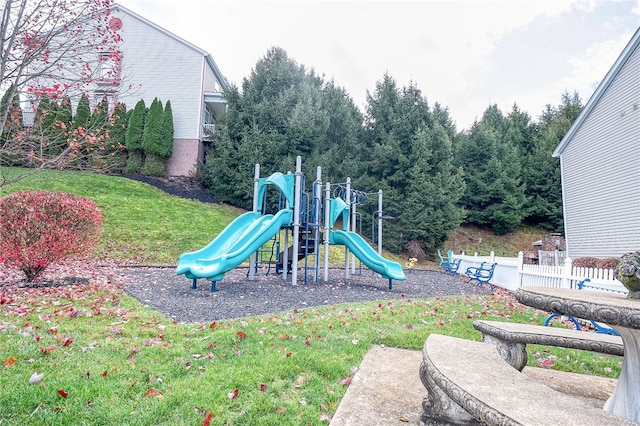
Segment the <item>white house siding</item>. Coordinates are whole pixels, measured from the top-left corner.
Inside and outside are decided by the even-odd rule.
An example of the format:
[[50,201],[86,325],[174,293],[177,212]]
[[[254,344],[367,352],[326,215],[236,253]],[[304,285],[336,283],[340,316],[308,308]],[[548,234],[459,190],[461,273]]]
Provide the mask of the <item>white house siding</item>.
[[204,92],[222,92],[222,88],[215,75],[213,71],[210,67],[205,67],[204,80]]
[[202,73],[204,56],[186,45],[151,26],[146,22],[129,15],[120,13],[124,25],[120,31],[123,39],[121,46],[123,54],[122,63],[123,86],[131,84],[133,88],[124,90],[118,100],[125,103],[128,109],[132,109],[139,100],[144,99],[147,108],[156,96],[164,105],[170,99],[174,121],[174,138],[179,139],[199,139],[200,112],[202,101]]
[[165,107],[167,101],[171,101],[174,124],[174,155],[168,160],[168,175],[173,176],[194,176],[197,171],[197,162],[202,156],[201,136],[204,96],[205,76],[213,90],[221,90],[219,83],[205,58],[207,53],[169,33],[152,23],[132,13],[115,11],[114,15],[119,16],[123,23],[120,33],[123,40],[121,44],[123,88],[132,87],[123,90],[117,100],[125,103],[130,110],[142,98],[148,108],[154,98],[159,98]]
[[566,147],[561,156],[565,218],[565,227],[568,255],[572,258],[587,256],[604,257],[618,257],[627,252],[640,249],[640,51],[636,49],[623,66]]

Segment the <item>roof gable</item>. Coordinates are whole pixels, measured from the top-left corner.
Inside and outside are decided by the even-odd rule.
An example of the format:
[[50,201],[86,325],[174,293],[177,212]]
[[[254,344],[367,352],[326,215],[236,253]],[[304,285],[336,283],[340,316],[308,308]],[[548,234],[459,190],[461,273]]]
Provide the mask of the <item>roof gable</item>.
[[225,90],[228,86],[228,81],[221,72],[210,53],[198,47],[176,35],[143,17],[130,10],[118,3],[114,3],[111,7],[111,9],[126,14],[135,19],[143,23],[170,38],[182,44],[189,49],[194,51],[204,57],[207,63],[222,86]]
[[640,27],[633,36],[604,78],[598,86],[583,109],[559,144],[555,149],[552,155],[554,157],[559,157],[578,131],[604,94],[636,50],[640,42]]

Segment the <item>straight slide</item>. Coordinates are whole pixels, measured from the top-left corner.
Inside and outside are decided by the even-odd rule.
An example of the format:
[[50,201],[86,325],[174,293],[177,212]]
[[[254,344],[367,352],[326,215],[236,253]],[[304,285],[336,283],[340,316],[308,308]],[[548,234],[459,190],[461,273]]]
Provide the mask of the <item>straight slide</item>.
[[345,245],[359,260],[369,268],[383,277],[388,279],[401,280],[406,279],[402,266],[397,262],[388,260],[379,255],[359,234],[352,232],[337,230],[332,230],[330,233],[330,244]]
[[225,273],[237,267],[277,233],[282,227],[290,225],[293,217],[293,211],[285,208],[274,215],[262,215],[257,212],[247,212],[232,221],[211,243],[199,250],[185,253],[180,256],[176,270],[177,275],[184,275],[190,279],[205,278],[215,282],[222,279]]

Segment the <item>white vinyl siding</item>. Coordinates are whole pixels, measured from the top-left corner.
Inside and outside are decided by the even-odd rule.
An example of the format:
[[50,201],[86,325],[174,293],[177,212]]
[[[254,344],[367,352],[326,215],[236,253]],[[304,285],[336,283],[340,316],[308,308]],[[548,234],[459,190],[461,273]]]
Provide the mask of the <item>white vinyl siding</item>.
[[122,66],[123,89],[117,100],[125,103],[131,110],[141,98],[148,108],[155,97],[161,100],[164,108],[167,101],[171,101],[174,124],[174,138],[179,139],[199,139],[200,113],[203,100],[202,87],[204,55],[177,39],[159,31],[148,23],[128,14],[120,13],[123,25],[120,31],[123,39],[121,49],[123,51]]
[[220,83],[217,79],[212,69],[206,66],[205,70],[205,74],[204,79],[205,79],[204,90],[206,92],[223,92],[222,87]]
[[637,48],[620,70],[561,154],[566,237],[568,254],[572,258],[587,256],[604,257],[618,257],[627,252],[640,250],[640,52]]

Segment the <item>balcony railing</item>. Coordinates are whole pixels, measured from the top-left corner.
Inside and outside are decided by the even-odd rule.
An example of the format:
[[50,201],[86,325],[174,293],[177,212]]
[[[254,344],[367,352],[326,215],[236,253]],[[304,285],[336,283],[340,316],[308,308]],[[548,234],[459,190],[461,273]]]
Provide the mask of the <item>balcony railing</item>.
[[215,124],[202,124],[203,130],[203,139],[206,140],[211,140],[211,134],[212,136],[215,131]]

